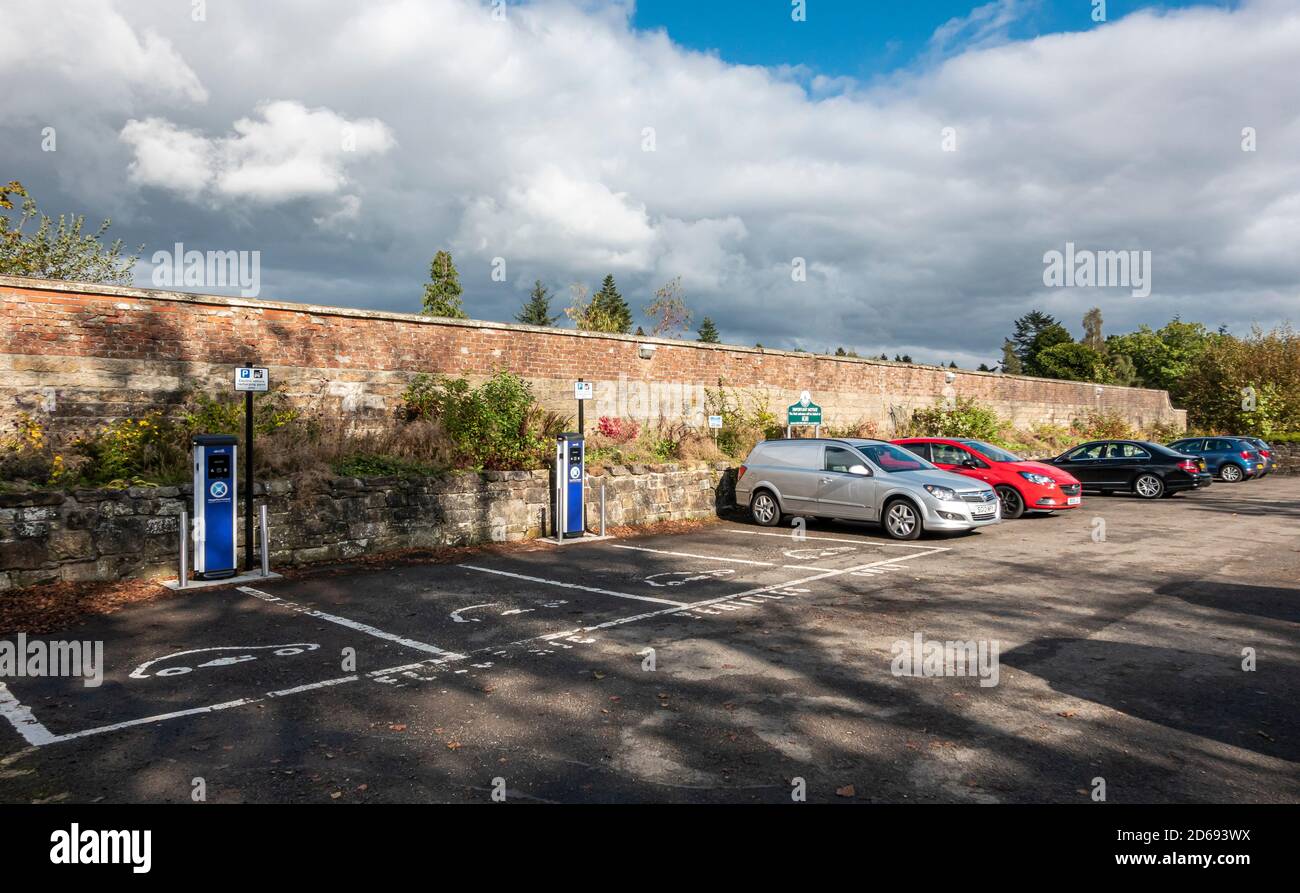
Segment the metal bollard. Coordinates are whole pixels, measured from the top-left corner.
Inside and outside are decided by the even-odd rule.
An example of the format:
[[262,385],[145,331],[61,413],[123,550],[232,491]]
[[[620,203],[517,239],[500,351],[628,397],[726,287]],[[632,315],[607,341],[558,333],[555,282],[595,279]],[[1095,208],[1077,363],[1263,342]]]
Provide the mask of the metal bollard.
[[189,525],[188,512],[183,510],[180,515],[179,522],[179,553],[178,588],[186,588],[188,584],[189,568],[189,553],[188,549]]
[[261,570],[263,578],[270,575],[270,546],[268,520],[268,508],[265,503],[260,506],[259,524],[261,560]]
[[605,483],[602,479],[600,490],[600,516],[599,535],[603,538],[606,534],[605,490]]

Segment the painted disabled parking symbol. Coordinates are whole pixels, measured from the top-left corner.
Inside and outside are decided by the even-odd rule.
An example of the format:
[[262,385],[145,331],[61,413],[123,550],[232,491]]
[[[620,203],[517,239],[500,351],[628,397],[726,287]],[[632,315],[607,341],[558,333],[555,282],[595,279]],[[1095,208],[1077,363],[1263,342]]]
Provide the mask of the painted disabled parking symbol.
[[842,554],[855,551],[857,547],[853,546],[843,546],[841,547],[813,548],[806,548],[786,550],[782,553],[787,557],[800,560],[811,560],[828,558]]
[[734,574],[734,569],[726,568],[701,572],[686,571],[666,572],[649,576],[642,581],[656,587],[679,586],[704,580],[719,579]]
[[225,497],[228,493],[228,485],[221,481],[215,481],[210,485],[209,492],[212,498],[220,499]]
[[[258,656],[251,653],[271,651],[275,657],[287,657],[318,650],[320,646],[316,643],[290,643],[282,645],[258,646],[219,646],[178,652],[144,662],[129,674],[130,678],[138,679],[184,675],[196,669],[223,667],[257,660]],[[219,652],[227,653],[202,660],[198,655],[211,655]]]

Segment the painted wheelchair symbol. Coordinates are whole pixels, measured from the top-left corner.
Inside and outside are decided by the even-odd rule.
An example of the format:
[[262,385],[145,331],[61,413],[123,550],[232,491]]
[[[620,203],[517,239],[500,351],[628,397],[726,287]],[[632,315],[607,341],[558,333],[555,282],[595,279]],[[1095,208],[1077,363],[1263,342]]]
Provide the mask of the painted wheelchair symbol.
[[673,587],[711,579],[721,579],[735,573],[734,569],[725,568],[701,572],[683,571],[667,572],[651,575],[642,581],[654,587]]
[[[128,674],[130,678],[139,679],[176,676],[190,673],[195,669],[222,667],[257,660],[258,656],[250,652],[271,650],[276,657],[288,657],[316,650],[321,646],[313,643],[294,643],[281,645],[259,646],[225,646],[197,649],[175,653],[147,661]],[[197,663],[192,656],[216,652],[237,652]],[[189,658],[182,662],[149,672],[156,665],[181,658]]]

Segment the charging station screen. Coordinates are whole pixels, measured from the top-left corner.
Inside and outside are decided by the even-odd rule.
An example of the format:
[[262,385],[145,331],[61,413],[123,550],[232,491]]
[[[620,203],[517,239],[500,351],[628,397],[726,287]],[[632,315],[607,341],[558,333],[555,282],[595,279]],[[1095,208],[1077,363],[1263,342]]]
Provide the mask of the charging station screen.
[[210,480],[214,478],[227,479],[230,477],[230,456],[227,454],[209,454],[207,458],[207,476]]

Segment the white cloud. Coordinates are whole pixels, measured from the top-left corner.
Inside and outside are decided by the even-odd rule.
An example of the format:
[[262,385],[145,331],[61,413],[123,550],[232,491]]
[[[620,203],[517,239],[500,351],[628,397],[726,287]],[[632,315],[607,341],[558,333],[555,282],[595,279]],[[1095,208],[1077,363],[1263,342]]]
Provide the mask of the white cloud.
[[[19,21],[18,53],[41,49],[25,63],[3,62],[13,96],[53,95],[76,112],[77,127],[109,127],[121,145],[95,153],[127,172],[144,229],[121,233],[128,243],[169,244],[177,230],[263,247],[265,295],[413,309],[433,251],[454,247],[472,313],[507,320],[523,296],[488,279],[491,257],[506,257],[514,283],[540,278],[556,286],[614,271],[633,306],[641,306],[663,281],[680,273],[698,316],[713,316],[728,339],[775,344],[794,336],[810,347],[845,346],[991,363],[1014,316],[1038,305],[1075,328],[1089,306],[1101,305],[1111,330],[1174,315],[1241,327],[1296,316],[1300,256],[1293,248],[1300,189],[1300,8],[1281,0],[1254,0],[1236,8],[1142,12],[1085,30],[1022,41],[1009,38],[1028,5],[1018,0],[987,4],[937,30],[928,62],[867,85],[797,67],[772,71],[682,49],[667,34],[631,31],[627,6],[544,0],[509,4],[506,22],[493,21],[489,5],[460,0],[291,1],[228,0],[200,26],[166,0],[88,4],[104,33],[137,35],[112,39],[137,61],[115,70],[66,5]],[[1107,290],[1043,290],[1041,258],[1068,240],[1083,248],[1152,250],[1154,294],[1141,301]],[[22,129],[0,128],[0,155],[21,160],[13,176],[39,176]],[[78,93],[83,56],[130,100]],[[339,130],[348,122],[359,128],[357,152],[339,151]],[[123,220],[117,205],[86,207],[78,191],[71,206]],[[1259,151],[1240,151],[1243,126],[1257,128]],[[790,261],[807,258],[808,282],[791,282]],[[957,131],[957,152],[940,148],[944,127]],[[228,214],[243,199],[257,204],[258,214]],[[646,127],[655,128],[655,151],[642,151]]]
[[[6,90],[5,116],[24,114],[50,114],[54,107],[98,103],[119,109],[136,98],[167,102],[204,103],[208,92],[172,42],[147,25],[132,26],[125,13],[108,0],[52,3],[47,0],[5,0],[3,14],[6,37],[0,58],[0,78],[8,85],[26,83],[37,87],[43,80],[44,90]],[[61,80],[74,81],[78,89],[75,95],[53,89]]]
[[222,200],[248,199],[265,203],[338,194],[348,183],[344,166],[361,157],[386,153],[396,144],[392,132],[383,122],[373,119],[347,120],[327,108],[309,109],[296,101],[275,101],[258,106],[258,118],[241,118],[233,123],[234,135],[210,139],[159,118],[128,121],[119,135],[135,152],[129,171],[132,182],[176,191],[192,200],[207,192]]

